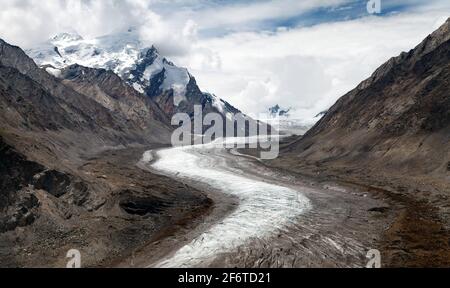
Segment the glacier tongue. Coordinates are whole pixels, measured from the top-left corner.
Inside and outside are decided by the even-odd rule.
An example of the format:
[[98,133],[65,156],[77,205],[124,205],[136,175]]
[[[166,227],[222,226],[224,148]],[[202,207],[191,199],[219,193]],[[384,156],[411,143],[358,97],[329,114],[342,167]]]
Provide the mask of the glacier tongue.
[[[267,182],[257,178],[246,177],[244,171],[229,165],[229,155],[225,148],[225,143],[239,143],[258,140],[258,137],[249,139],[237,138],[218,139],[208,144],[163,149],[155,152],[149,151],[144,154],[142,164],[147,165],[163,173],[179,179],[188,179],[209,185],[223,193],[238,200],[239,204],[233,212],[220,222],[216,223],[171,255],[154,264],[155,267],[176,267],[181,268],[208,267],[217,256],[233,251],[255,239],[268,239],[295,221],[301,215],[313,208],[310,200],[299,191]],[[149,163],[156,154],[157,158],[156,162]]]

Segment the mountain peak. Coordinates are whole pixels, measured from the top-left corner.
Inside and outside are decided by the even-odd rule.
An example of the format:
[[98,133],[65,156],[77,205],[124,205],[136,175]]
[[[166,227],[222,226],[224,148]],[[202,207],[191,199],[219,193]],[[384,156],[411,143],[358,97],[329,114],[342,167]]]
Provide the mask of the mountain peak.
[[60,33],[51,38],[51,41],[58,41],[56,42],[63,41],[80,41],[84,38],[77,33],[75,32],[62,32],[64,33]]
[[408,52],[402,52],[398,57],[393,57],[386,62],[382,65],[373,73],[371,77],[361,83],[357,88],[362,90],[368,87],[374,83],[381,79],[390,72],[391,72],[393,68],[398,66],[403,63],[411,67],[416,63],[423,57],[450,40],[450,18],[448,18],[446,22],[442,25],[435,31],[429,35],[418,45],[413,49]]
[[271,117],[289,117],[289,113],[291,109],[287,109],[280,107],[277,103],[276,105],[270,108],[269,109],[269,113]]
[[138,27],[136,26],[130,26],[127,30],[128,33],[132,33],[138,30]]
[[[194,105],[201,105],[212,109],[223,110],[224,115],[229,112],[234,114],[239,111],[224,101],[224,110],[220,104],[216,107],[209,107],[206,103],[215,103],[207,94],[202,92],[191,75],[186,68],[179,67],[167,59],[160,53],[155,45],[147,46],[140,40],[136,31],[131,28],[126,32],[115,33],[91,39],[84,39],[76,33],[61,33],[48,42],[26,52],[42,67],[49,67],[46,71],[57,76],[64,69],[63,76],[85,79],[81,77],[74,77],[86,70],[81,66],[107,70],[115,73],[135,90],[149,97],[158,103],[169,116],[178,112],[192,113]],[[69,66],[77,63],[79,66]],[[54,73],[54,69],[59,70]]]
[[153,45],[149,48],[145,49],[143,54],[144,54],[146,58],[157,58],[155,57],[161,56],[157,48]]
[[450,39],[450,17],[449,17],[446,22],[442,25],[435,31],[426,38],[425,38],[423,42],[421,43],[414,49],[418,54],[423,55],[427,54],[442,44]]

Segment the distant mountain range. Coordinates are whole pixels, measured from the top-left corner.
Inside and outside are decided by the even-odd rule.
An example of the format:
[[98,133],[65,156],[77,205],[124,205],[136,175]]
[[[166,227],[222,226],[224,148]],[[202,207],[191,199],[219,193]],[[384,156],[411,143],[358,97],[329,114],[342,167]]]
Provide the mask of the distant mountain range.
[[35,48],[25,51],[40,66],[45,68],[50,73],[57,77],[61,77],[61,70],[75,64],[87,67],[112,71],[137,91],[146,95],[156,102],[169,118],[178,112],[187,113],[193,117],[194,113],[193,105],[201,105],[204,114],[211,112],[219,113],[226,119],[240,112],[237,108],[214,95],[202,92],[198,86],[195,79],[186,68],[178,67],[160,54],[155,46],[148,47],[139,40],[139,36],[135,30],[131,29],[125,32],[109,35],[93,39],[84,39],[80,35],[72,33],[62,33]]
[[289,117],[289,113],[291,109],[289,108],[282,108],[277,104],[274,106],[269,108],[268,110],[271,117]]
[[269,119],[265,119],[265,121],[278,130],[280,134],[285,135],[303,135],[310,129],[325,115],[325,111],[320,113],[313,118],[298,118],[290,113],[295,114],[295,109],[289,108],[284,108],[277,104],[268,109],[269,114]]

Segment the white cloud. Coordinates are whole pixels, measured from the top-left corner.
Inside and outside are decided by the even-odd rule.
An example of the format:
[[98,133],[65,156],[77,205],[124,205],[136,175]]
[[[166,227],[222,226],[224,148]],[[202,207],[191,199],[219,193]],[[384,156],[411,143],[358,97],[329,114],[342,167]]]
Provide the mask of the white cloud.
[[287,107],[294,107],[299,117],[311,117],[330,106],[340,97],[372,74],[375,69],[390,58],[411,49],[446,20],[446,11],[427,11],[429,12],[396,14],[388,17],[368,17],[350,21],[323,24],[307,28],[282,29],[276,32],[235,33],[222,37],[198,40],[192,53],[187,57],[178,57],[178,62],[190,68],[200,86],[204,89],[226,99],[244,111],[255,113],[265,112],[268,107],[277,104]]
[[158,45],[167,56],[184,54],[188,51],[191,42],[195,41],[196,33],[196,24],[188,19],[181,19],[177,21],[169,21],[151,9],[151,4],[155,1],[137,0],[49,0],[44,1],[38,0],[2,0],[0,12],[0,37],[11,43],[18,45],[24,48],[29,48],[50,38],[60,32],[76,32],[87,38],[91,38],[127,29],[132,26],[136,27],[140,30],[142,38],[146,43]]
[[183,23],[177,22],[176,24],[166,21],[159,15],[149,10],[147,10],[141,17],[141,25],[139,25],[141,40],[148,45],[155,45],[162,54],[168,57],[174,56],[185,55],[190,51],[192,44],[196,42],[197,38],[197,24],[192,20],[188,20]]
[[[268,107],[277,103],[283,106],[296,108],[297,114],[302,117],[310,117],[333,104],[337,99],[370,75],[380,65],[389,58],[413,47],[446,20],[450,13],[448,1],[444,0],[421,1],[413,0],[417,8],[385,17],[369,17],[334,23],[327,23],[310,27],[287,28],[280,27],[272,32],[261,31],[257,24],[266,20],[283,19],[301,15],[318,7],[332,7],[344,3],[354,3],[354,0],[288,0],[254,1],[247,3],[230,4],[220,1],[190,0],[169,1],[153,0],[2,0],[0,12],[0,37],[13,44],[28,48],[60,32],[75,31],[87,38],[94,37],[135,26],[139,30],[142,40],[150,45],[154,44],[171,60],[190,69],[202,89],[216,94],[248,113],[265,112]],[[211,35],[207,37],[198,32],[209,29],[222,29],[226,31],[238,31],[223,36]],[[393,7],[411,2],[405,0],[394,0],[382,3]]]
[[44,0],[2,0],[0,12],[0,36],[7,41],[27,48],[44,41],[60,32],[75,31],[87,38],[94,37],[135,26],[141,29],[143,38],[166,48],[169,53],[180,54],[189,51],[190,42],[194,41],[199,27],[203,30],[221,26],[239,24],[241,28],[245,22],[287,17],[300,14],[315,8],[325,6],[332,6],[351,0],[306,0],[302,1],[290,0],[263,1],[240,4],[199,0],[161,1],[163,0]]
[[296,0],[272,0],[270,1],[263,1],[247,3],[241,3],[217,7],[217,6],[196,11],[182,11],[179,13],[175,13],[174,17],[194,17],[203,29],[211,29],[225,26],[232,27],[241,27],[246,23],[275,19],[284,19],[302,14],[319,7],[333,7],[347,3],[352,2],[351,0],[304,0],[300,1]]
[[132,19],[132,9],[125,9],[130,4],[126,1],[94,1],[84,0],[80,1],[72,0],[50,0],[46,1],[32,0],[2,0],[0,12],[0,33],[1,37],[8,41],[23,47],[29,47],[45,40],[59,32],[63,32],[69,30],[74,30],[83,35],[88,37],[97,36],[104,33],[108,33],[125,25]]

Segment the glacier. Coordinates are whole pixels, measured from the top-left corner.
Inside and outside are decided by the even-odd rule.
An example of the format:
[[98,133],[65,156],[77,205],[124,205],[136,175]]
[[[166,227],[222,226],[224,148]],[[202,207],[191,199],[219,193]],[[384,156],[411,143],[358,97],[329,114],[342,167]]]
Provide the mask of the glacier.
[[[161,267],[205,267],[214,260],[217,255],[228,252],[257,238],[268,238],[274,235],[278,231],[294,221],[301,215],[311,208],[311,203],[301,192],[287,187],[282,187],[260,179],[245,177],[243,172],[231,167],[227,163],[230,159],[224,147],[231,142],[248,141],[248,138],[228,138],[217,140],[211,143],[199,145],[171,148],[154,151],[149,151],[144,154],[142,161],[154,169],[176,178],[195,180],[210,186],[231,197],[237,198],[239,203],[237,209],[220,222],[216,224],[171,255],[152,266]],[[154,152],[157,157],[151,157]],[[154,159],[158,160],[150,163]]]

